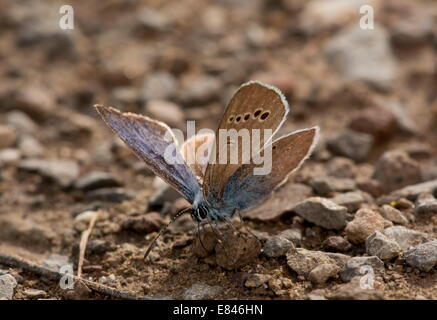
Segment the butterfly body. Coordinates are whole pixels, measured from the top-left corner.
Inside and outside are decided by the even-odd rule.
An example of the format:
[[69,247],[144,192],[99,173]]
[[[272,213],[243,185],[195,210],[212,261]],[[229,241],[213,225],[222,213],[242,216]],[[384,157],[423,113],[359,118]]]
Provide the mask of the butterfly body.
[[[196,135],[185,142],[180,151],[169,127],[165,124],[147,117],[129,113],[121,113],[117,109],[95,106],[103,119],[149,168],[177,191],[192,204],[191,215],[195,221],[226,221],[233,217],[236,213],[253,207],[269,196],[274,189],[286,181],[289,175],[300,166],[311,153],[317,140],[318,132],[317,127],[294,132],[273,141],[272,136],[278,130],[284,121],[289,110],[288,105],[283,95],[277,88],[256,81],[252,81],[242,85],[231,100],[224,113],[214,137],[207,135]],[[248,153],[244,147],[244,138],[239,136],[226,136],[226,143],[219,144],[218,138],[223,130],[239,132],[246,129],[250,133],[266,129],[271,131],[271,136],[261,135],[257,148],[252,148]],[[202,144],[206,145],[207,156],[206,161],[199,160],[197,155],[189,157],[187,152],[191,150],[196,151]],[[236,163],[216,161],[224,154],[230,153],[236,151]],[[262,159],[270,164],[269,170],[259,173],[260,166],[255,159]],[[173,159],[169,162],[165,155],[168,148],[173,148]],[[193,160],[195,164],[190,164],[188,159]],[[251,160],[246,163],[245,158]]]

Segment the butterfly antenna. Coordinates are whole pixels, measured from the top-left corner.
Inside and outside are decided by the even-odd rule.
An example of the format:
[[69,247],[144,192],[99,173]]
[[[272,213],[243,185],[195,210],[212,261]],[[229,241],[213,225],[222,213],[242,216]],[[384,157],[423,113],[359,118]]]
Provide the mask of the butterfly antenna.
[[183,214],[193,209],[191,208],[187,208],[178,212],[165,227],[162,228],[159,232],[153,239],[151,243],[147,249],[143,259],[145,260],[148,256],[159,237],[163,234],[174,221]]

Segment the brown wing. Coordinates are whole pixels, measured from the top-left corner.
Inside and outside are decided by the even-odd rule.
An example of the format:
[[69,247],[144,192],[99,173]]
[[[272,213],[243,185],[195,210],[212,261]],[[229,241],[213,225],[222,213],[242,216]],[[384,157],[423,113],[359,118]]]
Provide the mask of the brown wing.
[[[266,142],[271,139],[271,136],[264,136],[264,129],[271,129],[272,136],[282,124],[289,110],[287,102],[281,92],[276,88],[257,81],[251,81],[241,86],[232,98],[225,111],[217,129],[215,142],[211,153],[211,157],[204,176],[203,191],[206,198],[211,192],[217,199],[222,196],[225,184],[232,175],[242,164],[250,161],[251,156],[261,150]],[[255,147],[251,142],[247,142],[247,134],[249,134],[249,139],[253,138],[257,128],[260,134],[259,145]],[[231,136],[225,138],[228,133]]]

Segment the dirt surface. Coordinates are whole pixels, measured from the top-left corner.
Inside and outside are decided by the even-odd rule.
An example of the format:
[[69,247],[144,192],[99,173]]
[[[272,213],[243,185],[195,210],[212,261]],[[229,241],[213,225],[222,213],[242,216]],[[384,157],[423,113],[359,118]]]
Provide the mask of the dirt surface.
[[[74,30],[61,30],[59,25],[61,1],[0,1],[0,222],[0,255],[14,257],[59,271],[61,265],[72,264],[77,272],[80,240],[95,212],[99,214],[90,234],[83,267],[83,278],[144,297],[238,299],[437,299],[437,248],[426,249],[425,258],[432,262],[430,268],[410,261],[419,243],[428,244],[437,239],[437,32],[437,7],[435,1],[373,1],[375,30],[359,30],[359,1],[227,0],[208,2],[197,0],[171,1],[74,1]],[[279,87],[290,102],[291,112],[281,132],[319,125],[322,137],[313,155],[292,179],[261,207],[245,214],[244,223],[233,221],[239,236],[208,234],[211,250],[205,254],[199,247],[196,224],[185,214],[159,240],[147,261],[142,258],[156,232],[188,203],[167,189],[149,171],[104,124],[92,106],[97,103],[147,115],[184,130],[186,120],[195,120],[197,128],[215,128],[228,101],[239,85],[250,80],[260,80]],[[423,234],[374,268],[374,289],[364,289],[344,275],[349,257],[311,259],[294,247],[323,252],[338,252],[351,257],[372,256],[367,237],[399,224]],[[10,274],[17,280],[12,299],[108,299],[112,297],[92,290],[62,290],[58,281],[0,262],[0,275]],[[341,211],[342,227],[331,228],[309,214],[308,206],[294,207],[314,195],[326,198],[348,208],[317,208],[317,213],[327,209],[329,218]],[[266,241],[290,228],[295,234],[280,243],[278,257],[267,257]],[[242,245],[249,249],[250,262],[232,267],[230,260]],[[401,188],[429,181],[431,187],[400,192]],[[301,254],[302,265],[308,262],[311,269],[301,272],[293,262]],[[348,193],[347,203],[337,196]],[[252,246],[255,235],[261,241]],[[350,200],[352,191],[359,200]],[[29,289],[44,290],[37,294]]]

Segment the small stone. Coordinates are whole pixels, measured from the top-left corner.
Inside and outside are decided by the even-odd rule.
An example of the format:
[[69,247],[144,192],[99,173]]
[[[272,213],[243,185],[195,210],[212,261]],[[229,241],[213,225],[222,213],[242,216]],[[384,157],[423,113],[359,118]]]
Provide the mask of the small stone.
[[219,286],[210,286],[206,284],[201,283],[198,283],[194,284],[189,288],[185,290],[182,296],[182,299],[187,300],[205,300],[214,299],[219,294],[222,292],[223,288]]
[[54,160],[32,159],[26,159],[19,162],[18,168],[24,171],[33,172],[37,173],[47,178],[56,182],[62,187],[67,187],[71,185],[77,178],[79,174],[79,166],[76,161],[70,160],[60,160],[62,159]]
[[43,266],[51,270],[59,272],[61,268],[67,265],[72,265],[70,262],[69,257],[57,254],[51,254],[48,258],[43,261]]
[[110,274],[108,277],[108,282],[110,283],[114,283],[116,280],[116,276],[114,274]]
[[218,238],[217,233],[220,231],[216,231],[210,226],[205,226],[200,232],[196,233],[192,246],[192,250],[194,254],[200,257],[206,257],[212,254],[216,245],[218,242]]
[[372,234],[376,231],[380,231],[384,230],[384,228],[392,226],[392,222],[385,219],[375,211],[368,209],[359,209],[355,215],[354,219],[348,223],[345,230],[348,240],[354,243],[361,243],[365,241],[368,236]]
[[24,290],[24,294],[27,298],[34,299],[45,298],[47,294],[45,291],[37,289],[33,289],[32,288]]
[[419,245],[411,249],[405,253],[405,258],[407,263],[411,266],[420,270],[424,272],[429,272],[433,267],[437,265],[437,240],[427,242]]
[[267,257],[274,258],[284,256],[287,251],[291,248],[293,247],[293,243],[285,238],[279,236],[275,236],[266,241],[265,246],[264,244],[263,252]]
[[163,122],[167,124],[172,128],[174,127],[178,128],[182,128],[184,126],[185,116],[179,105],[169,101],[163,100],[153,99],[155,100],[149,100],[145,108],[145,113],[152,118]]
[[99,188],[101,189],[91,190],[85,194],[86,198],[91,201],[101,201],[117,203],[133,199],[135,196],[135,192],[131,190],[122,188]]
[[159,213],[152,212],[143,215],[127,217],[121,223],[121,228],[124,230],[131,230],[143,234],[147,234],[152,232],[159,231],[164,224],[163,220]]
[[365,82],[370,84],[381,90],[386,90],[390,89],[396,74],[396,61],[391,49],[388,35],[383,26],[376,24],[371,33],[361,28],[356,24],[352,24],[345,28],[338,33],[327,42],[325,48],[325,52],[329,60],[337,71],[342,75],[345,80],[356,80]]
[[357,169],[354,162],[351,159],[342,157],[334,157],[328,162],[326,166],[327,174],[330,176],[338,178],[345,178],[354,179],[356,176],[356,171]]
[[13,127],[5,125],[0,125],[0,149],[8,148],[12,147],[15,143],[17,139],[17,135],[15,130]]
[[283,231],[278,234],[279,237],[282,237],[290,241],[295,245],[293,246],[300,246],[302,239],[302,232],[300,229],[296,228],[291,228]]
[[348,192],[346,193],[340,194],[330,199],[332,201],[341,206],[343,206],[347,208],[349,213],[350,212],[354,212],[358,210],[361,206],[361,205],[365,200],[361,192]]
[[11,275],[10,274],[0,275],[0,300],[6,299],[7,300],[11,300],[13,297],[17,283],[16,279]]
[[349,128],[355,131],[364,133],[369,134],[376,138],[383,138],[388,136],[392,134],[396,128],[396,120],[394,115],[390,111],[385,108],[374,106],[365,109],[361,111],[353,117],[349,124]]
[[368,257],[354,257],[348,260],[340,272],[340,276],[343,282],[347,282],[351,280],[357,276],[364,275],[369,267],[373,269],[374,272],[384,269],[384,264],[378,257],[374,256]]
[[407,152],[401,151],[388,151],[383,154],[376,164],[374,173],[372,177],[380,182],[383,192],[386,193],[399,189],[405,186],[413,185],[421,182],[421,172],[419,164],[408,156]]
[[418,198],[416,202],[416,206],[414,212],[416,214],[422,215],[431,214],[437,214],[437,199],[431,194],[423,194],[418,197]]
[[10,126],[14,127],[19,134],[34,134],[36,133],[38,129],[38,125],[25,113],[20,111],[15,110],[8,112],[6,115],[6,121]]
[[138,21],[138,27],[139,31],[146,32],[163,32],[167,30],[170,26],[170,21],[167,15],[157,10],[150,8],[146,8],[141,10],[137,17]]
[[121,186],[121,182],[117,178],[110,174],[105,172],[96,171],[92,171],[84,175],[77,180],[75,184],[75,188],[80,190],[87,191],[96,189]]
[[[89,240],[86,247],[86,252],[87,256],[90,256],[95,255],[100,256],[104,254],[109,251],[115,250],[115,248],[110,242],[103,240],[98,239],[94,240]],[[72,252],[72,256],[77,257],[79,254],[79,244],[75,244],[73,247]]]
[[351,179],[344,178],[324,177],[318,177],[310,180],[309,184],[313,187],[317,194],[322,195],[320,196],[325,196],[333,192],[344,192],[354,190],[356,187],[355,181]]
[[291,210],[298,203],[306,199],[312,195],[312,188],[306,185],[297,183],[285,183],[285,184],[273,192],[269,198],[259,206],[251,210],[242,213],[243,217],[247,217],[249,219],[264,221],[273,221],[277,220],[287,212]]
[[372,147],[373,143],[373,139],[370,135],[350,130],[348,130],[332,138],[328,139],[327,144],[329,150],[333,153],[339,156],[343,156],[351,159],[358,162],[363,161],[366,159]]
[[384,295],[382,291],[373,288],[373,285],[369,287],[362,287],[362,277],[358,276],[353,279],[349,282],[338,287],[331,293],[326,295],[328,299],[349,300],[380,300],[384,299]]
[[437,191],[437,179],[429,181],[413,185],[410,185],[401,189],[397,190],[392,193],[393,196],[402,197],[404,197],[411,200],[415,200],[420,194],[424,193],[428,193],[435,194]]
[[236,234],[233,232],[228,232],[223,235],[223,241],[218,243],[215,247],[216,257],[216,263],[220,266],[228,270],[238,269],[254,261],[261,251],[261,242],[252,235]]
[[380,182],[374,179],[368,179],[364,178],[357,181],[358,188],[362,191],[366,192],[374,197],[378,197],[382,195],[382,190]]
[[339,230],[344,228],[346,224],[347,211],[346,207],[340,206],[329,200],[324,198],[316,197],[312,197],[297,204],[292,210],[301,216],[308,221],[327,229],[334,229]]
[[382,233],[390,239],[398,243],[402,250],[405,251],[417,245],[428,241],[429,239],[428,235],[424,233],[409,229],[403,226],[392,226],[382,231]]
[[91,290],[81,281],[76,281],[74,284],[74,288],[70,290],[66,290],[63,294],[64,298],[68,300],[83,300],[88,299],[91,293]]
[[319,251],[315,251],[309,250],[302,248],[296,248],[294,249],[290,249],[286,254],[288,266],[299,275],[306,276],[317,266],[324,263],[334,264],[342,268],[344,265],[350,258],[349,256],[337,253],[330,253]]
[[340,271],[340,267],[338,265],[329,263],[324,263],[317,266],[313,269],[311,271],[308,276],[308,279],[312,282],[318,284],[322,284],[326,283],[328,279],[336,277],[339,271]]
[[394,241],[390,239],[383,234],[378,231],[368,237],[365,242],[366,246],[366,253],[372,256],[376,256],[382,260],[389,260],[394,258],[398,256],[402,250],[398,244]]
[[324,289],[318,289],[314,290],[309,293],[308,292],[307,298],[310,300],[327,300],[325,296],[326,292]]
[[11,148],[8,148],[0,150],[0,165],[4,165],[15,164],[19,161],[21,157],[21,153],[19,150]]
[[151,99],[168,99],[174,96],[176,92],[177,86],[177,81],[173,75],[169,73],[165,72],[155,72],[147,75],[143,83],[140,94],[142,100],[147,101]]
[[159,185],[155,192],[152,194],[149,200],[149,205],[152,207],[162,207],[167,203],[172,203],[179,199],[181,195],[173,188],[172,188],[165,183],[160,179],[155,181],[162,181],[160,182],[155,182],[154,180],[154,184],[158,184]]
[[45,149],[41,143],[33,137],[29,135],[23,135],[19,140],[18,147],[23,155],[30,158],[34,157],[38,157],[44,154],[45,150]]
[[402,225],[406,225],[408,224],[408,220],[403,214],[400,210],[397,209],[390,205],[383,205],[379,210],[380,214],[386,219],[393,222],[393,223]]
[[221,81],[217,77],[209,76],[200,76],[195,78],[185,85],[181,93],[181,102],[185,105],[201,104],[205,104],[211,101],[216,98],[221,89],[222,85]]
[[338,252],[345,252],[351,249],[353,247],[352,246],[347,240],[340,236],[332,236],[328,238],[322,243],[322,247],[324,250]]
[[245,287],[250,288],[257,288],[261,286],[266,284],[271,278],[272,277],[271,275],[263,274],[250,274],[247,278],[245,282]]

